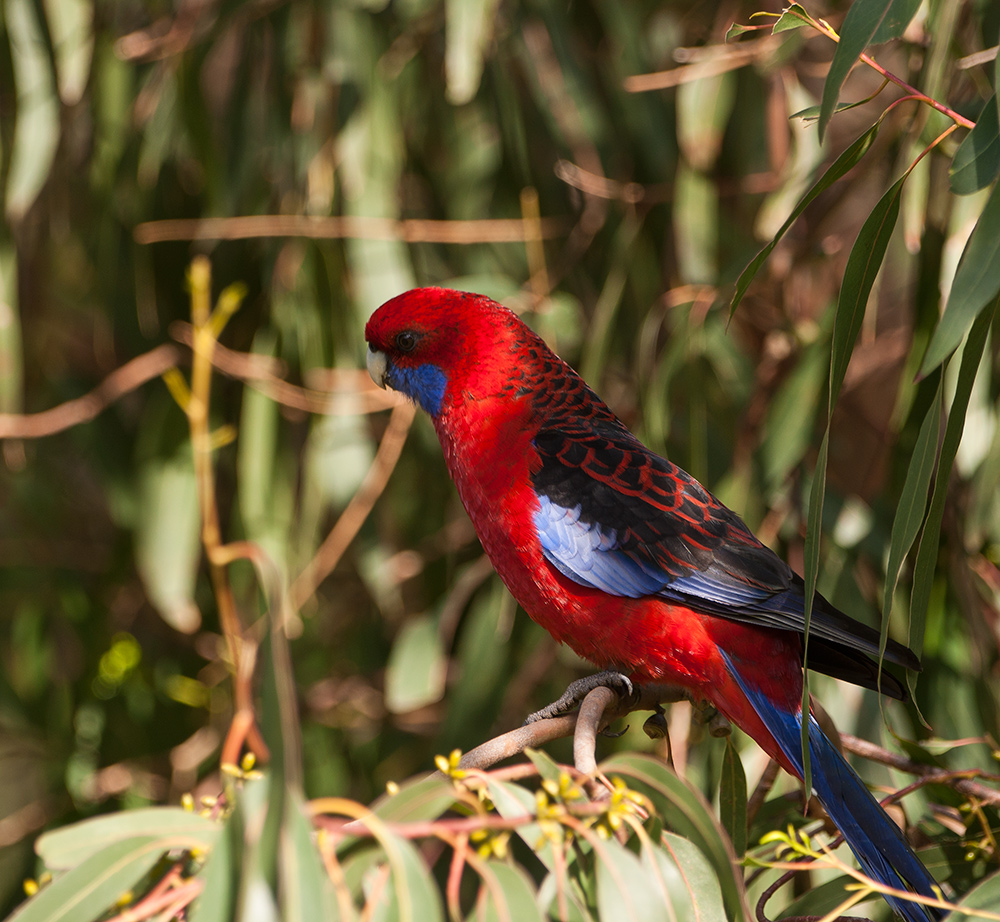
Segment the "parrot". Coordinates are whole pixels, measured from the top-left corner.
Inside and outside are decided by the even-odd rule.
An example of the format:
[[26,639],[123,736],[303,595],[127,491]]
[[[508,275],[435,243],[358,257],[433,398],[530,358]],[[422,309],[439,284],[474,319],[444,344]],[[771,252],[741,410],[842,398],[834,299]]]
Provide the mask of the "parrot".
[[[791,774],[803,780],[802,721],[807,720],[812,790],[870,877],[893,888],[940,900],[938,884],[811,713],[802,715],[805,590],[803,579],[690,474],[646,447],[569,365],[511,310],[482,295],[439,288],[418,288],[390,299],[373,313],[365,326],[368,371],[376,384],[403,394],[429,414],[442,448],[446,467],[492,565],[522,609],[559,642],[602,669],[596,681],[621,690],[646,681],[679,686],[715,707]],[[878,665],[880,633],[846,615],[816,593],[809,625],[808,668],[898,699],[907,697],[899,680]],[[938,909],[887,894],[889,905],[907,922],[927,922],[943,917]],[[917,671],[921,663],[908,647],[889,639],[883,660]]]

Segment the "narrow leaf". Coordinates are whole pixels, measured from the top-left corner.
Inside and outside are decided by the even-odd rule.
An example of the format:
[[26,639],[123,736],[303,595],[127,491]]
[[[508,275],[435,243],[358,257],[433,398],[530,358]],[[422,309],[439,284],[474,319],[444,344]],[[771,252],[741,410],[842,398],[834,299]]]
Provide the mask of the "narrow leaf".
[[952,467],[960,444],[970,398],[993,318],[1000,303],[999,299],[994,301],[992,309],[981,313],[973,325],[962,353],[962,359],[938,461],[932,497],[915,560],[910,609],[909,645],[919,657],[923,647],[923,637],[938,553],[938,547]]
[[437,626],[437,618],[429,615],[424,615],[406,622],[395,641],[386,667],[385,688],[385,705],[392,713],[405,713],[440,700],[444,693],[446,673],[446,661]]
[[902,564],[918,534],[928,501],[928,493],[937,457],[941,420],[943,393],[943,383],[941,383],[921,425],[916,444],[913,451],[892,527],[884,588],[880,651],[885,647],[894,594]]
[[844,151],[814,184],[803,197],[770,242],[760,251],[743,271],[737,280],[736,289],[730,307],[730,317],[734,314],[752,280],[780,240],[798,217],[814,199],[854,167],[870,148],[876,137],[881,124],[881,117]]
[[865,221],[852,248],[846,267],[836,313],[831,356],[830,399],[831,411],[841,388],[856,340],[861,328],[873,284],[880,269],[899,213],[901,188],[908,174],[904,174],[881,198]]
[[164,844],[164,850],[171,847],[210,849],[219,835],[220,825],[204,817],[178,807],[150,807],[111,814],[80,822],[45,833],[36,842],[36,851],[48,869],[55,871],[71,868],[114,843],[139,836],[160,837],[170,844]]
[[887,13],[872,38],[870,44],[881,44],[901,37],[916,13],[920,6],[921,0],[891,0]]
[[921,374],[925,375],[939,365],[959,344],[980,312],[995,296],[1000,288],[1000,184],[994,186],[961,257],[943,315],[933,335],[922,365]]
[[734,851],[739,859],[746,851],[747,832],[747,784],[744,768],[738,752],[731,739],[727,737],[720,784],[720,819],[733,844]]
[[781,14],[776,21],[772,29],[772,34],[777,34],[781,32],[797,29],[810,24],[811,18],[802,6],[795,2],[783,10]]
[[498,861],[488,861],[480,871],[483,878],[482,890],[484,907],[481,913],[477,911],[475,918],[484,922],[543,922],[544,918],[539,906],[534,886],[527,874],[521,867]]
[[58,876],[12,914],[6,922],[91,922],[101,916],[150,871],[164,852],[162,841],[158,836],[138,836],[114,842],[107,847],[91,855],[78,865]]
[[968,133],[956,151],[949,172],[951,190],[958,195],[971,194],[990,185],[1000,174],[1000,114],[997,107],[997,96],[995,92],[984,106],[973,129]]
[[732,918],[750,917],[744,885],[734,872],[736,860],[732,845],[700,792],[678,777],[663,764],[646,755],[622,753],[601,764],[600,770],[608,775],[617,774],[629,779],[631,785],[647,794],[667,824],[676,832],[693,843],[706,857],[719,881],[728,915]]
[[818,129],[821,140],[832,115],[844,82],[860,55],[871,42],[895,4],[892,0],[856,0],[849,8],[841,29],[840,40],[837,45],[824,86]]
[[595,854],[598,918],[609,920],[614,919],[623,922],[660,922],[669,917],[650,876],[637,857],[612,838],[595,846]]

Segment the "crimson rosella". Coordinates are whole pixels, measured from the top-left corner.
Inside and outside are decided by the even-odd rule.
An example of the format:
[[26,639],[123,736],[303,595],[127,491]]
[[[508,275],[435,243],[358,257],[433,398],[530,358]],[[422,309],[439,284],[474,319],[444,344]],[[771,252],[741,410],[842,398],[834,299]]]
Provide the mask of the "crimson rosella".
[[[481,295],[425,287],[402,294],[378,308],[367,323],[368,369],[376,383],[407,395],[429,413],[441,443],[447,467],[488,556],[513,596],[535,621],[590,662],[625,672],[631,681],[680,685],[715,706],[791,773],[802,779],[801,718],[804,588],[802,579],[754,536],[742,520],[682,469],[644,447],[584,381],[511,311]],[[935,898],[934,881],[901,834],[810,714],[809,745],[813,790],[871,877],[891,887]],[[879,633],[843,614],[817,593],[810,622],[809,668],[903,699],[901,683],[877,666]],[[909,922],[940,918],[939,912],[908,900],[889,897],[892,907]],[[920,667],[912,650],[889,640],[884,659],[912,670]]]

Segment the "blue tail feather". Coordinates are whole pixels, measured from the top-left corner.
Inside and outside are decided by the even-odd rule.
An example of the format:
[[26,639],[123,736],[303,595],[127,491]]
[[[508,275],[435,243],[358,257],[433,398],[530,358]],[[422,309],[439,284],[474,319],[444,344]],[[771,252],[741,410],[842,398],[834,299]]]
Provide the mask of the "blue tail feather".
[[[858,776],[810,715],[809,744],[812,782],[814,793],[842,834],[868,877],[895,889],[910,890],[923,896],[936,897],[933,878],[909,846],[898,826],[890,819]],[[802,776],[801,713],[790,713],[774,705],[763,693],[747,686],[730,662],[730,670],[756,711],[787,757]],[[894,911],[907,922],[935,922],[944,916],[940,910],[907,900],[885,896]]]

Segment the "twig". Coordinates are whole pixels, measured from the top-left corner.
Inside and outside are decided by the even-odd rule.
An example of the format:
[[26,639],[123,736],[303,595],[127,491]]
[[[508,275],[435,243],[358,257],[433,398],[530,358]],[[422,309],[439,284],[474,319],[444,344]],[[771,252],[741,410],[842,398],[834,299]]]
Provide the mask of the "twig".
[[333,570],[369,515],[375,503],[384,490],[399,458],[415,414],[415,406],[408,402],[398,404],[393,410],[389,422],[373,461],[361,485],[312,559],[294,581],[288,593],[289,610],[296,611],[311,597],[325,577]]
[[706,54],[707,48],[696,49],[699,53],[692,62],[668,70],[636,75],[626,78],[623,85],[627,92],[637,93],[669,88],[704,78],[719,75],[745,66],[777,50],[781,42],[774,35],[756,41],[744,43],[734,47],[723,45],[711,46],[712,55]]
[[[593,753],[597,734],[613,722],[635,711],[655,711],[660,704],[690,699],[691,691],[677,686],[653,683],[636,686],[636,694],[629,701],[606,689],[595,689],[589,693],[579,711],[558,717],[540,720],[500,735],[464,754],[459,764],[462,770],[486,769],[498,762],[518,754],[526,748],[535,748],[556,739],[574,735],[574,759],[577,769],[584,775],[590,775],[596,766]],[[590,698],[601,691],[609,691],[612,699],[609,707],[603,695]],[[577,733],[585,740],[589,737],[589,743],[577,742]],[[583,750],[589,745],[589,755]],[[577,729],[578,721],[584,725]]]
[[141,245],[169,241],[230,240],[270,237],[300,237],[312,239],[343,239],[401,240],[410,243],[476,244],[483,243],[522,243],[537,236],[552,238],[560,236],[567,230],[567,221],[557,218],[542,218],[534,227],[517,218],[452,220],[410,219],[397,220],[388,218],[347,216],[316,217],[303,215],[261,215],[195,219],[171,219],[139,223],[134,230],[135,240]]
[[1000,782],[1000,776],[992,775],[976,770],[955,772],[923,764],[895,754],[871,742],[846,734],[841,734],[841,741],[844,749],[859,756],[920,777],[926,783],[939,783],[948,785],[966,796],[977,798],[986,803],[1000,806],[1000,791],[971,780],[970,775],[981,777],[994,782]]
[[0,438],[36,438],[48,436],[94,419],[107,407],[125,395],[177,365],[181,353],[174,345],[164,344],[129,361],[109,374],[99,385],[86,395],[65,402],[47,410],[29,414],[0,414]]

